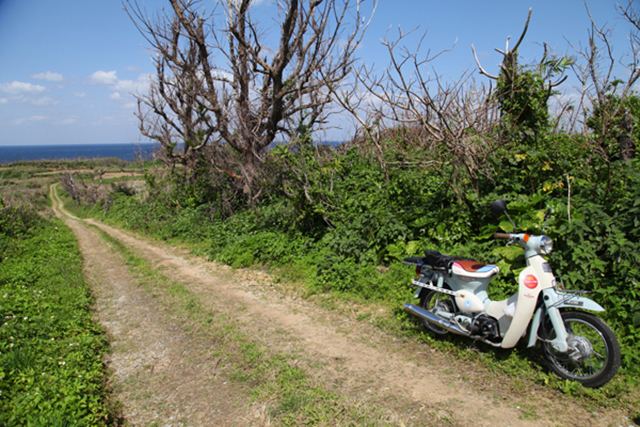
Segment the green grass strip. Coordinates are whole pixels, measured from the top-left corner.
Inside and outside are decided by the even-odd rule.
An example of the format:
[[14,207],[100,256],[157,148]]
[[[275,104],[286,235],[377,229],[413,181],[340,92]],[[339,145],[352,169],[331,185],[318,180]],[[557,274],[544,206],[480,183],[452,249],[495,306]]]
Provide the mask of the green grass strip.
[[23,221],[28,215],[8,215],[5,210],[0,217],[0,316],[0,426],[91,426],[114,425],[115,421],[105,388],[105,372],[101,359],[106,350],[106,343],[102,329],[92,318],[92,296],[82,274],[83,261],[73,233],[58,220],[31,219],[27,222]]

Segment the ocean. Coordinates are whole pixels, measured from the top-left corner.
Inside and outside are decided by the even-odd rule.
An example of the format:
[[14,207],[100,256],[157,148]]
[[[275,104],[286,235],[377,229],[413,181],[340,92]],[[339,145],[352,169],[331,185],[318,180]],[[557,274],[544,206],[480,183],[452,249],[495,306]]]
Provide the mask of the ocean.
[[[151,143],[119,144],[56,145],[4,146],[0,145],[0,164],[14,163],[14,162],[34,160],[52,160],[75,159],[82,158],[86,159],[112,157],[120,158],[129,161],[135,160],[141,157],[146,160],[151,158],[152,153],[158,144],[152,142]],[[335,147],[345,142],[341,141],[323,141],[318,144],[329,145]],[[282,142],[277,142],[272,145],[284,143]]]
[[0,164],[10,163],[28,160],[54,160],[83,158],[87,159],[96,158],[115,157],[130,161],[140,158],[150,159],[154,148],[156,147],[156,143],[138,143],[134,144],[98,144],[76,145],[42,145],[20,146],[0,146]]

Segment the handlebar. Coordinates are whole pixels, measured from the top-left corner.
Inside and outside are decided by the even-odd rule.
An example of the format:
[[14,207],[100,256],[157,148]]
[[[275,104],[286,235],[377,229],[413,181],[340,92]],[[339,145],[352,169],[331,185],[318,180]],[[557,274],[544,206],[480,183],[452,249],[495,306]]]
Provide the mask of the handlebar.
[[508,240],[511,239],[511,235],[508,233],[502,233],[496,232],[493,237],[496,239],[504,239]]

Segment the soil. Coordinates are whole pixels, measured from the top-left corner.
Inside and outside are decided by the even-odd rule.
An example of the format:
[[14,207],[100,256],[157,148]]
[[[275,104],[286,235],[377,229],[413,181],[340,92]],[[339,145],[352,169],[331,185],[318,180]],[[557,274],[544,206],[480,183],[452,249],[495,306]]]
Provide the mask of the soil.
[[122,414],[128,425],[201,426],[272,426],[267,402],[252,402],[243,386],[226,380],[224,365],[212,355],[211,343],[204,335],[192,333],[132,276],[121,255],[111,249],[96,229],[102,230],[161,271],[163,275],[179,281],[190,291],[198,295],[201,303],[216,312],[233,317],[235,322],[263,343],[279,350],[299,352],[304,368],[322,388],[336,389],[352,398],[355,406],[366,405],[379,407],[384,416],[384,425],[529,426],[625,426],[634,425],[622,412],[613,410],[592,412],[562,394],[539,387],[516,391],[501,374],[492,374],[455,360],[423,343],[417,343],[392,337],[370,324],[342,311],[326,309],[311,301],[285,293],[273,286],[274,281],[266,272],[232,269],[191,255],[185,250],[123,231],[91,219],[81,220],[66,212],[52,185],[50,193],[56,214],[75,232],[85,261],[85,274],[96,298],[96,318],[107,330],[112,349],[106,362],[111,371],[115,399],[122,403]]

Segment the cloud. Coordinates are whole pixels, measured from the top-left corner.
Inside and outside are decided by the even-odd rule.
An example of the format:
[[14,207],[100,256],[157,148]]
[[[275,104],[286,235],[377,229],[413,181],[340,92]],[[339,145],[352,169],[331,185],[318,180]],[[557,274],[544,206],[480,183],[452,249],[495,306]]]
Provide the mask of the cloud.
[[107,87],[116,92],[110,95],[110,99],[121,99],[121,93],[132,94],[146,93],[148,91],[151,80],[151,74],[140,74],[137,80],[119,80],[117,77],[116,71],[96,71],[89,79],[88,83]]
[[78,116],[73,115],[68,118],[61,121],[60,124],[64,125],[68,125],[73,124],[77,121],[78,117]]
[[55,100],[49,97],[43,97],[34,100],[30,99],[26,99],[25,102],[31,103],[33,105],[40,106],[57,105],[59,102],[59,100]]
[[47,72],[31,75],[30,77],[34,79],[58,82],[63,80],[63,76],[61,74],[48,71],[45,71]]
[[82,92],[74,92],[73,95],[74,97],[79,98],[85,98],[89,96],[86,93]]
[[36,85],[29,83],[14,81],[10,83],[0,83],[0,92],[19,95],[32,94],[37,94],[42,92],[46,89],[44,86]]
[[107,71],[109,72],[101,71],[97,71],[92,74],[89,80],[91,84],[110,86],[117,84],[118,80],[116,75],[116,71]]
[[115,84],[114,89],[118,91],[129,93],[147,93],[151,80],[151,74],[141,74],[136,81],[128,80],[120,80]]
[[7,104],[9,102],[7,98],[0,98],[0,104]]
[[41,121],[47,119],[47,117],[45,116],[34,116],[27,118],[23,118],[17,119],[13,121],[13,124],[18,125],[19,125],[26,122],[34,122]]

